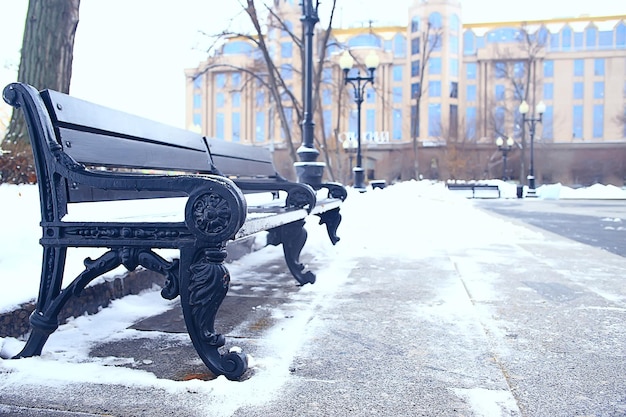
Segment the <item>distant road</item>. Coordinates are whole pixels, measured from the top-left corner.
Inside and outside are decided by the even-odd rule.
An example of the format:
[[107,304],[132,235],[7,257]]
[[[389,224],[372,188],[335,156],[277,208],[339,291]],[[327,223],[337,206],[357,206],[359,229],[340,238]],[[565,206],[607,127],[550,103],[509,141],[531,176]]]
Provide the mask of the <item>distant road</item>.
[[520,220],[527,223],[585,244],[598,247],[626,258],[626,200],[550,200],[528,199],[490,199],[480,200],[475,200],[478,207]]

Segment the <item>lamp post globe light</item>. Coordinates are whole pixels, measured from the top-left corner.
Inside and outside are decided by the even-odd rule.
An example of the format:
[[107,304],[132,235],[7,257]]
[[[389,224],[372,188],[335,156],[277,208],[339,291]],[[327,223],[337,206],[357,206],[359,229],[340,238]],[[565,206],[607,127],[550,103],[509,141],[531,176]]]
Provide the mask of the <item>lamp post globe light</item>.
[[367,68],[369,75],[362,77],[358,71],[355,77],[348,76],[350,70],[354,64],[354,59],[347,50],[342,55],[339,62],[340,67],[344,73],[344,84],[351,84],[354,90],[354,100],[357,105],[357,140],[356,163],[353,169],[354,177],[354,188],[365,191],[364,174],[364,170],[362,166],[361,137],[361,106],[364,99],[365,88],[368,83],[374,84],[374,72],[379,63],[379,57],[373,51],[369,53],[365,59],[365,65]]
[[528,185],[529,189],[527,195],[529,197],[536,197],[536,192],[534,170],[534,139],[536,127],[536,124],[542,122],[542,116],[546,109],[546,105],[541,100],[536,106],[533,114],[527,117],[527,115],[530,109],[528,103],[524,100],[519,106],[519,113],[522,114],[524,124],[528,122],[530,135],[530,162],[528,180]]
[[507,160],[508,154],[511,150],[514,144],[514,140],[510,137],[506,138],[506,142],[503,138],[499,137],[496,140],[496,144],[498,148],[502,153],[503,157],[503,166],[502,181],[508,181],[506,166],[507,166]]

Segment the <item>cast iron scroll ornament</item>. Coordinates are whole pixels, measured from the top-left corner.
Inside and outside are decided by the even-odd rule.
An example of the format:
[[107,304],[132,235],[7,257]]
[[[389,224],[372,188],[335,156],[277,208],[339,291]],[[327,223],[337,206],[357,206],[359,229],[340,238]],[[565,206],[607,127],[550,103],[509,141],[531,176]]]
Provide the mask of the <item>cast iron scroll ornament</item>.
[[313,284],[316,279],[315,274],[310,271],[304,271],[304,265],[299,260],[300,254],[307,238],[307,233],[304,227],[305,221],[302,220],[284,225],[270,230],[267,239],[267,243],[276,246],[282,243],[283,250],[286,262],[289,269],[292,274],[301,285],[309,283]]
[[185,221],[198,240],[194,246],[181,248],[181,278],[180,287],[181,303],[187,328],[193,344],[200,357],[208,368],[217,375],[224,375],[231,380],[239,380],[247,368],[247,358],[243,353],[237,352],[220,353],[220,349],[225,343],[225,337],[215,331],[214,324],[218,310],[228,291],[230,279],[229,273],[224,264],[226,241],[233,237],[245,220],[245,200],[238,189],[225,182],[223,187],[216,186],[191,195],[187,203]]
[[321,218],[320,219],[319,224],[325,224],[329,238],[334,246],[340,239],[337,235],[337,230],[341,221],[341,215],[338,208],[337,208],[317,215]]

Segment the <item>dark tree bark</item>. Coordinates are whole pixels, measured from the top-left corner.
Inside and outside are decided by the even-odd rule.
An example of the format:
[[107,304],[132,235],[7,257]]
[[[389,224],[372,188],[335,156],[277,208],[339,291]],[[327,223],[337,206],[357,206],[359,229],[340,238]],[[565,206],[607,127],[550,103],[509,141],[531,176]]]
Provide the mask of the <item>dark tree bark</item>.
[[[48,88],[67,93],[69,89],[72,70],[73,53],[75,34],[79,19],[79,10],[80,0],[30,0],[26,18],[18,76],[18,81],[28,83],[41,90]],[[14,111],[1,148],[5,151],[11,151],[0,159],[21,156],[29,159],[32,166],[32,158],[29,139],[23,119],[18,112]]]

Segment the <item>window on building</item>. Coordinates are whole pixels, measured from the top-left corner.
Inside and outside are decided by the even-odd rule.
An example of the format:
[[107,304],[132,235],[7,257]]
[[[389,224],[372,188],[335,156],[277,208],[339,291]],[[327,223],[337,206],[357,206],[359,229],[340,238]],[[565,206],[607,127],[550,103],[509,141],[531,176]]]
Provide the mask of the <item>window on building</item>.
[[332,68],[324,68],[322,72],[322,83],[331,84],[333,84],[333,73]]
[[259,107],[263,107],[265,104],[265,96],[264,91],[260,90],[256,92],[256,106]]
[[286,37],[290,36],[291,33],[293,33],[293,23],[285,20],[284,22],[283,20],[284,28],[281,32],[281,36]]
[[403,79],[403,66],[401,65],[394,65],[392,68],[393,81],[398,82],[402,81]]
[[566,26],[562,29],[561,34],[561,46],[562,50],[567,51],[571,49],[572,45],[572,31],[570,27]]
[[554,87],[553,83],[544,83],[543,86],[543,99],[546,100],[552,100],[554,97],[553,90],[554,92]]
[[576,99],[584,99],[584,86],[583,82],[574,82],[573,89],[573,98]]
[[202,118],[201,114],[198,113],[194,113],[193,116],[193,124],[196,126],[201,128],[202,124]]
[[376,111],[373,109],[367,109],[366,112],[366,124],[365,128],[367,132],[374,132],[376,129]]
[[420,62],[419,60],[415,60],[411,62],[411,76],[414,77],[418,77],[420,74]]
[[198,76],[193,79],[193,87],[196,89],[200,89],[202,86],[202,76]]
[[513,90],[514,100],[520,102],[524,100],[525,98],[525,85],[521,83],[514,83],[513,86]]
[[284,58],[291,58],[293,55],[293,43],[289,41],[285,42],[281,42],[281,57]]
[[330,137],[332,134],[333,125],[332,124],[332,110],[324,110],[323,113],[323,124],[325,135],[326,137]]
[[505,121],[506,111],[505,107],[501,106],[497,106],[495,109],[494,113],[494,117],[495,129],[497,132],[504,132],[505,130]]
[[449,60],[450,72],[449,76],[456,78],[459,76],[459,60],[456,58],[450,58]]
[[475,63],[467,63],[466,66],[466,77],[468,80],[471,79],[476,79],[477,75],[477,64]]
[[411,54],[414,55],[415,55],[420,53],[420,38],[413,38],[411,41]]
[[198,109],[202,107],[202,95],[200,94],[195,94],[197,93],[193,94],[193,107],[194,109]]
[[232,83],[232,86],[236,88],[240,86],[241,84],[241,74],[237,72],[233,73],[232,73],[231,79]]
[[584,32],[574,32],[574,50],[579,51],[583,49]]
[[599,34],[599,48],[602,49],[608,49],[613,47],[613,40],[614,32],[611,30],[607,31],[600,31]]
[[223,73],[217,73],[215,76],[215,80],[217,88],[224,88],[226,84],[226,75]]
[[584,60],[582,59],[575,59],[574,62],[574,76],[584,76]]
[[583,105],[573,105],[573,139],[583,139]]
[[586,28],[585,33],[585,44],[587,49],[596,49],[598,33],[598,31],[596,27],[591,26]]
[[235,142],[239,142],[241,139],[241,122],[240,113],[238,112],[233,112],[231,116],[232,128],[232,141]]
[[403,92],[402,87],[393,87],[392,90],[392,101],[395,103],[402,103],[403,97]]
[[496,84],[495,87],[495,100],[498,101],[504,101],[505,99],[505,86],[502,84]]
[[393,108],[392,113],[392,139],[397,140],[402,140],[402,121],[403,123],[402,114],[402,110]]
[[232,106],[236,108],[240,107],[241,105],[241,93],[239,92],[233,92],[232,95]]
[[513,66],[514,78],[518,79],[522,79],[525,78],[526,68],[525,62],[521,61],[516,61]]
[[560,41],[559,34],[557,33],[552,33],[551,32],[550,37],[549,49],[554,51],[560,49]]
[[406,56],[407,44],[406,38],[402,35],[398,34],[393,38],[394,57],[402,57]]
[[429,22],[432,28],[435,29],[441,29],[443,24],[443,22],[442,15],[438,12],[434,12],[429,15]]
[[466,86],[466,100],[469,102],[475,102],[477,97],[477,86],[472,84],[470,84]]
[[471,30],[466,30],[463,35],[463,51],[465,55],[470,55],[476,53],[476,38],[474,34]]
[[621,48],[626,47],[626,24],[623,23],[625,22],[620,22],[617,27],[616,30],[616,46]]
[[323,105],[331,105],[333,101],[333,97],[332,90],[328,88],[327,88],[323,90],[322,91],[322,101]]
[[599,82],[594,82],[594,99],[603,99],[604,97],[604,82],[602,81],[597,81]]
[[441,74],[442,70],[442,62],[440,57],[431,57],[428,61],[428,67],[429,75],[432,75]]
[[224,140],[225,136],[225,117],[224,113],[218,112],[216,114],[215,134],[216,138]]
[[506,78],[507,74],[507,67],[506,63],[501,61],[498,61],[494,63],[494,69],[495,77],[498,78]]
[[453,14],[450,15],[449,20],[449,25],[451,30],[457,33],[460,28],[460,21],[458,15],[453,13]]
[[419,16],[414,16],[411,21],[411,32],[414,33],[419,32],[420,20]]
[[286,64],[283,64],[280,68],[281,77],[285,80],[289,80],[293,79],[293,70],[291,66]]
[[433,51],[441,51],[442,41],[442,35],[440,34],[430,34],[428,37],[428,44],[427,48],[431,49]]
[[477,119],[476,117],[477,111],[476,107],[471,106],[466,108],[466,124],[465,128],[466,132],[466,136],[468,140],[476,140],[476,135]]
[[441,81],[429,81],[428,88],[428,93],[429,97],[440,97],[441,95]]
[[257,111],[255,115],[255,138],[256,142],[264,142],[265,140],[265,112],[263,111]]
[[545,78],[550,78],[554,76],[554,61],[549,60],[545,60],[543,63],[543,74]]
[[594,75],[597,76],[604,76],[605,74],[605,59],[603,58],[599,58],[594,60]]
[[215,97],[216,99],[216,106],[217,108],[221,108],[224,107],[225,103],[225,97],[224,93],[217,93]]
[[416,97],[421,96],[422,92],[420,87],[420,83],[412,83],[411,86],[411,98],[415,98]]
[[600,104],[593,106],[593,138],[598,139],[603,138],[604,132],[603,134],[604,124],[604,105]]
[[448,39],[449,43],[449,52],[454,55],[458,54],[459,48],[459,40],[458,36],[454,35],[449,35]]
[[547,140],[554,140],[553,129],[553,105],[547,105],[542,117],[542,139]]
[[458,82],[451,82],[450,85],[450,98],[458,98]]
[[430,103],[428,107],[428,135],[432,137],[439,137],[441,134],[441,129],[442,125],[441,120],[441,103]]

